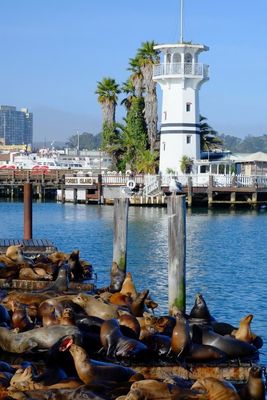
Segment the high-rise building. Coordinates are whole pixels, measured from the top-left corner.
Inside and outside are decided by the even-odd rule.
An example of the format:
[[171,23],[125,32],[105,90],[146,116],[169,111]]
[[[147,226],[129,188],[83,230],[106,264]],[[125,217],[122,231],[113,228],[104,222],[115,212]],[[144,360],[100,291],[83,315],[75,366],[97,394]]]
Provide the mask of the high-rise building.
[[12,106],[0,106],[0,138],[6,145],[10,145],[25,144],[25,145],[32,144],[33,138],[33,115],[25,108],[21,108],[20,110],[16,110],[16,107]]

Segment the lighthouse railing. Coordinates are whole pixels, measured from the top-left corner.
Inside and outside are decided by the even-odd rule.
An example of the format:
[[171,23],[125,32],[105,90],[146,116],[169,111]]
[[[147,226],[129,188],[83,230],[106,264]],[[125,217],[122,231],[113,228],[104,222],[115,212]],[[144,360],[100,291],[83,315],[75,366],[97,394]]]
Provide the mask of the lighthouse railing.
[[153,76],[156,77],[163,75],[167,76],[169,75],[188,76],[193,76],[206,78],[208,75],[208,65],[205,65],[201,63],[160,63],[162,64],[158,64],[154,65],[153,72]]

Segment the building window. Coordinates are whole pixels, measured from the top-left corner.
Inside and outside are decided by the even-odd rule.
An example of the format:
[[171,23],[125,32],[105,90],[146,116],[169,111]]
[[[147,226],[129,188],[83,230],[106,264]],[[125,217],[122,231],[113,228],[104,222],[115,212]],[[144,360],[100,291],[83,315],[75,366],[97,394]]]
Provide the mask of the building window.
[[168,119],[167,118],[167,111],[165,111],[163,112],[164,116],[164,120]]
[[191,110],[191,103],[186,103],[186,112],[190,112]]
[[162,142],[163,147],[163,151],[167,150],[166,149],[166,143],[164,142]]
[[191,142],[192,136],[190,135],[189,134],[186,138],[186,142],[187,144],[191,144]]

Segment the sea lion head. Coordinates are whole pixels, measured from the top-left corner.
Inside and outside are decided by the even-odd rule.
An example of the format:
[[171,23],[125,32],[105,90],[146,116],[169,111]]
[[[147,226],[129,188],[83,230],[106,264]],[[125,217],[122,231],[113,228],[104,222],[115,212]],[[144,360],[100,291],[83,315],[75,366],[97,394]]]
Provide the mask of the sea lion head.
[[80,305],[78,306],[84,307],[87,303],[90,298],[89,296],[83,293],[80,293],[72,299],[72,303],[73,301],[74,303]]
[[248,315],[241,319],[240,321],[241,325],[242,323],[246,324],[250,324],[253,319],[253,315],[252,314],[248,314]]
[[256,366],[252,366],[249,371],[249,377],[259,378],[262,379],[263,375],[263,369],[260,367]]
[[32,367],[28,366],[25,370],[21,369],[21,368],[17,370],[11,379],[10,384],[11,387],[21,391],[27,390],[30,388],[30,384],[33,384],[33,374]]
[[12,260],[19,263],[23,263],[25,261],[24,259],[23,250],[22,252],[23,245],[11,245],[13,246],[9,246],[6,251],[6,256]]
[[206,303],[201,293],[196,295],[195,303],[190,313],[190,318],[194,318],[201,319],[208,321],[209,321],[213,320]]

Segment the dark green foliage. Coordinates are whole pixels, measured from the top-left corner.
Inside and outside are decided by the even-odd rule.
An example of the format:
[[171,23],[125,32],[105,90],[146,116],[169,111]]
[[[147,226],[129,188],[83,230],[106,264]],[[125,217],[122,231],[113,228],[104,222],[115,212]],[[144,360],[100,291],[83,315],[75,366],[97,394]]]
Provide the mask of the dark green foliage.
[[234,136],[221,134],[220,137],[223,141],[226,149],[229,150],[234,153],[252,153],[261,151],[262,152],[267,152],[267,135],[265,134],[261,136],[253,136],[249,135],[242,139]]
[[[94,135],[91,133],[83,132],[83,133],[79,135],[79,149],[94,150],[95,150],[99,149],[101,141],[101,134]],[[78,135],[74,135],[70,137],[66,143],[67,146],[71,148],[77,148],[78,146]]]

